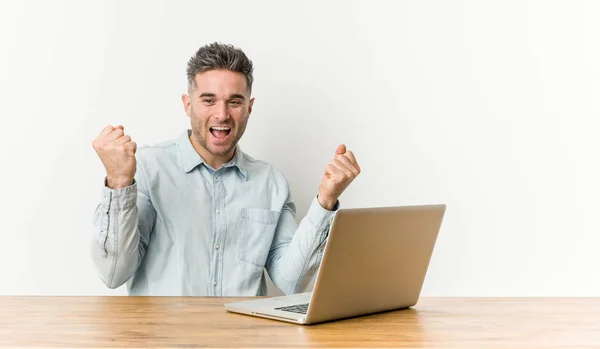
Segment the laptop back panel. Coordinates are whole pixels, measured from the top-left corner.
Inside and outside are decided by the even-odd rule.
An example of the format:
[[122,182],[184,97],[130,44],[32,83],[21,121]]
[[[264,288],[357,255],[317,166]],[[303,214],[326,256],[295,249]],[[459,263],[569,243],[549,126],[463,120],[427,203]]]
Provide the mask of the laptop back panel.
[[415,305],[419,297],[423,283],[446,208],[444,204],[418,206],[344,209],[337,212],[333,222],[307,313],[306,323],[313,323],[409,307]]

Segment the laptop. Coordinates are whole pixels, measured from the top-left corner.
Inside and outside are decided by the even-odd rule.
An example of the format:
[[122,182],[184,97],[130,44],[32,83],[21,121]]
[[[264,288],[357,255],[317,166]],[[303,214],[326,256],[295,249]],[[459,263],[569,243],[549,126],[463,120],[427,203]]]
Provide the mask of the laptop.
[[388,311],[408,308],[414,306],[418,301],[447,205],[432,205],[339,209],[334,216],[312,292],[308,292],[278,297],[262,298],[225,304],[225,309],[230,312],[307,325]]

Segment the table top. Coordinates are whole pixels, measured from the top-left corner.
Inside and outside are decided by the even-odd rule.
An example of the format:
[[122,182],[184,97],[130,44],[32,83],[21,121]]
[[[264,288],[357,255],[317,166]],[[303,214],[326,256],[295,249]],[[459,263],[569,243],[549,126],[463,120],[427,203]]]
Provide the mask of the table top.
[[0,296],[0,347],[29,347],[34,348],[76,347],[80,348],[99,347],[152,347],[171,348],[206,347],[363,347],[439,348],[600,348],[600,298],[423,298],[412,308],[307,326],[231,313],[224,310],[223,304],[249,298],[182,297],[73,296]]

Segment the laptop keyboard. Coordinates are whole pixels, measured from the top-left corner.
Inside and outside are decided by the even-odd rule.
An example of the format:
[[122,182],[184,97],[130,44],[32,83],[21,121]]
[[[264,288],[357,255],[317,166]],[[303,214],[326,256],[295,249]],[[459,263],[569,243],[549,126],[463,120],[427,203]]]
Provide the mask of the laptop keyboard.
[[306,314],[308,307],[309,303],[304,303],[306,304],[298,304],[294,305],[275,308],[275,310],[279,310],[297,313],[302,314]]

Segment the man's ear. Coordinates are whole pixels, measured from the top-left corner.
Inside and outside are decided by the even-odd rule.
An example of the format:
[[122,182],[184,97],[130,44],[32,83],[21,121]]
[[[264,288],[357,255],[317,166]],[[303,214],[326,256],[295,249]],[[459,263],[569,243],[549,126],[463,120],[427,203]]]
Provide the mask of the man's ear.
[[251,98],[249,102],[248,113],[248,118],[251,115],[254,101],[255,101],[255,98]]
[[190,117],[191,111],[191,100],[190,96],[186,94],[182,94],[182,100],[184,108],[185,111],[188,117]]

